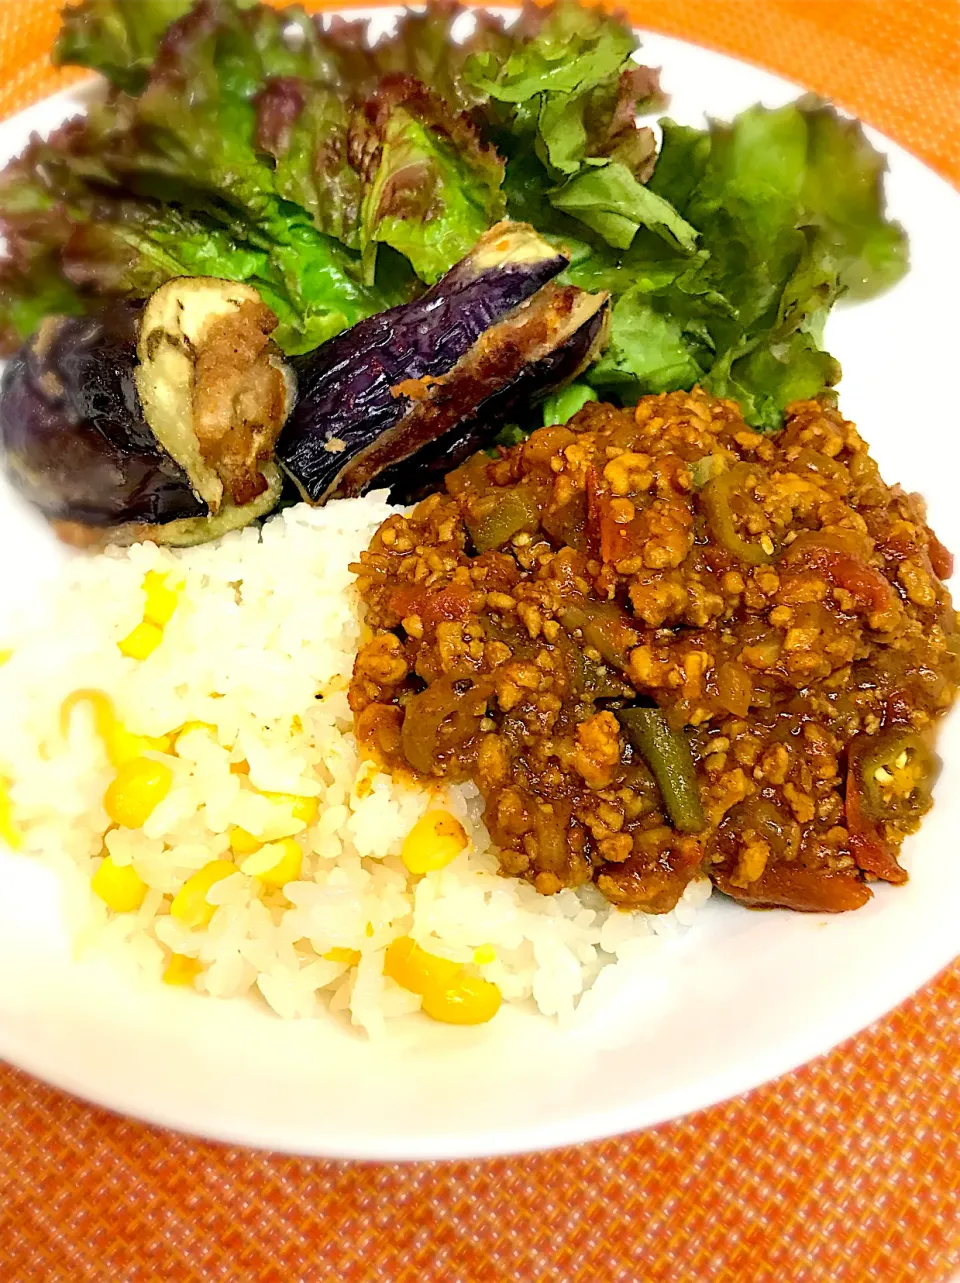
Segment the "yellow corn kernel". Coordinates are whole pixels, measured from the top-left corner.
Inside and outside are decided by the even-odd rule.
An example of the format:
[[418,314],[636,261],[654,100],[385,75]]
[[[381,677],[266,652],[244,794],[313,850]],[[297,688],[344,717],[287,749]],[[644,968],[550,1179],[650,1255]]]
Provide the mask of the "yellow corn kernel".
[[303,821],[308,827],[318,820],[320,810],[319,801],[316,797],[306,796],[298,796],[292,809],[294,818]]
[[130,732],[117,720],[112,700],[105,692],[95,689],[80,689],[70,694],[63,702],[60,715],[62,735],[67,735],[72,712],[81,703],[89,703],[93,712],[95,728],[103,743],[110,762],[118,767],[149,751],[168,752],[171,746],[170,736],[153,737],[139,736]]
[[190,928],[199,928],[208,925],[213,916],[216,906],[209,904],[206,897],[208,892],[215,883],[237,872],[237,867],[231,861],[216,860],[208,863],[189,878],[171,902],[170,915]]
[[104,798],[104,807],[111,820],[120,827],[139,828],[144,824],[156,808],[167,796],[172,785],[173,774],[170,768],[164,764],[142,756],[125,762],[119,766],[115,778],[107,788]]
[[409,937],[399,937],[390,943],[386,950],[384,964],[384,974],[401,986],[415,993],[422,994],[428,989],[440,989],[455,982],[464,969],[459,964],[430,953],[421,948]]
[[9,782],[0,777],[0,841],[4,842],[11,848],[15,850],[21,848],[23,843],[23,835],[14,818],[12,804],[9,793]]
[[202,965],[197,959],[181,954],[173,953],[162,975],[162,979],[165,984],[176,986],[192,985],[194,980],[202,969]]
[[119,721],[114,726],[106,740],[106,750],[111,763],[118,767],[149,752],[168,753],[172,747],[170,736],[153,737],[136,735],[128,731]]
[[60,711],[60,727],[62,735],[67,736],[73,711],[80,703],[90,703],[93,714],[96,732],[106,744],[116,724],[114,705],[110,697],[102,690],[85,688],[74,691],[64,699]]
[[103,738],[108,757],[112,764],[117,767],[142,756],[147,749],[144,737],[137,736],[130,732],[120,723],[114,723],[108,734]]
[[290,807],[294,819],[302,821],[308,826],[316,822],[319,815],[319,800],[315,797],[280,793],[266,792],[262,795],[276,803]]
[[486,980],[462,973],[455,983],[446,987],[440,986],[431,986],[422,993],[422,1011],[433,1019],[440,1022],[463,1025],[473,1025],[485,1023],[492,1019],[500,1008],[502,997],[500,991],[496,985]]
[[12,649],[0,649],[0,667],[6,664],[12,657],[14,653]]
[[158,648],[163,638],[163,630],[156,625],[147,621],[143,621],[138,625],[117,644],[122,654],[139,661],[143,661]]
[[235,826],[230,831],[229,838],[231,849],[236,856],[246,856],[251,855],[260,850],[263,845],[261,841],[240,826]]
[[215,740],[217,737],[217,728],[212,724],[200,721],[193,720],[183,724],[175,734],[174,739],[174,748],[178,745],[180,738],[190,733],[197,731],[204,731]]
[[176,590],[168,587],[168,574],[151,571],[144,576],[143,587],[145,594],[144,620],[162,629],[169,621],[176,609],[178,602],[178,594]]
[[243,872],[256,877],[267,887],[282,887],[300,876],[302,864],[302,850],[299,844],[290,837],[282,840],[265,844],[259,851],[249,856],[242,865]]
[[334,947],[323,954],[323,959],[333,962],[353,966],[360,962],[361,956],[360,951],[343,947]]
[[474,964],[478,966],[488,965],[496,961],[497,955],[496,949],[490,944],[485,944],[478,947],[474,950],[473,959]]
[[147,886],[131,866],[117,866],[108,854],[103,860],[91,879],[91,889],[111,909],[118,913],[133,912],[140,908],[147,891]]
[[426,813],[411,829],[403,844],[401,856],[408,870],[415,874],[422,874],[445,867],[467,846],[467,837],[462,825],[451,813],[441,810],[433,810]]

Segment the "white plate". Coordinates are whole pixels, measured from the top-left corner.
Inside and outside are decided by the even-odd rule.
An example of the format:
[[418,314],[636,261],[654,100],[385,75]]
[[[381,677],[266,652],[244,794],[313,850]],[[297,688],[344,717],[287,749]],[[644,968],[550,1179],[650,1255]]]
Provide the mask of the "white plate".
[[[126,976],[72,960],[51,879],[20,857],[0,861],[0,1054],[44,1079],[113,1109],[210,1137],[307,1154],[378,1159],[476,1156],[564,1144],[649,1126],[738,1094],[823,1052],[899,1003],[952,959],[960,947],[960,880],[955,869],[960,818],[960,722],[953,718],[940,741],[946,763],[934,811],[904,851],[912,878],[904,889],[884,889],[860,912],[828,919],[779,912],[751,913],[715,897],[693,930],[661,956],[655,985],[646,977],[595,1027],[562,1033],[544,1018],[509,1009],[487,1030],[436,1029],[418,1046],[374,1047],[332,1020],[284,1024],[251,1002],[217,1002],[159,985],[137,989]],[[944,182],[887,140],[875,139],[890,156],[889,204],[911,233],[914,267],[906,280],[883,299],[836,314],[827,341],[845,365],[841,406],[860,424],[887,476],[928,496],[932,523],[948,546],[960,550],[958,402],[952,387],[958,361],[956,301],[960,296],[960,260],[956,250],[960,199]],[[675,118],[700,124],[703,112],[726,117],[757,100],[775,106],[797,95],[795,88],[747,65],[662,37],[649,36],[642,56],[662,69]],[[3,602],[35,593],[58,559],[48,533],[5,494],[0,496]],[[0,159],[19,151],[31,129],[48,130],[75,107],[78,98],[65,94],[0,126]]]

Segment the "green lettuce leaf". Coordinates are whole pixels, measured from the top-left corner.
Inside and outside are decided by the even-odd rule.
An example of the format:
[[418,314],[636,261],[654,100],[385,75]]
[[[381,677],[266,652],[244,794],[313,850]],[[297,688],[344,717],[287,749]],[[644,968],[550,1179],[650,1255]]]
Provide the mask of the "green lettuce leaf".
[[450,118],[440,100],[412,78],[400,75],[386,78],[374,102],[370,132],[366,147],[370,159],[362,215],[361,241],[369,276],[378,243],[389,245],[406,257],[420,279],[431,285],[469,251],[485,230],[504,215],[505,202],[501,187],[505,167],[493,148],[483,143],[467,116]]
[[278,255],[245,240],[218,223],[194,213],[89,182],[76,171],[86,166],[70,150],[86,141],[82,124],[69,126],[47,141],[36,140],[22,157],[0,174],[0,229],[6,241],[8,258],[0,274],[0,326],[5,347],[30,333],[45,310],[79,312],[110,296],[145,297],[166,280],[179,275],[211,275],[254,283],[278,317],[277,340],[290,352],[309,350],[327,336],[331,326],[346,323],[330,307],[330,290],[323,282],[325,309],[308,307],[311,278],[298,279],[296,292],[289,291]]
[[257,150],[274,158],[273,184],[279,196],[306,211],[318,230],[354,249],[360,248],[360,218],[365,189],[359,173],[349,162],[350,112],[340,93],[295,77],[277,77],[268,81],[256,98],[257,115],[255,139]]
[[887,167],[885,158],[866,140],[861,125],[808,98],[798,104],[808,124],[808,159],[801,196],[805,225],[818,227],[822,240],[830,245],[839,260],[839,284],[846,297],[853,301],[869,298],[898,281],[908,268],[907,242],[903,227],[884,218],[883,178]]
[[52,55],[55,65],[78,65],[98,71],[125,92],[136,93],[143,89],[163,35],[169,26],[184,16],[193,6],[194,0],[83,0],[81,4],[65,9],[60,32]]
[[640,227],[646,227],[680,249],[693,252],[697,242],[697,230],[681,217],[670,203],[651,189],[640,185],[627,166],[618,161],[613,161],[596,168],[585,168],[561,187],[551,191],[549,199],[555,208],[578,219],[615,248],[628,249]]
[[575,283],[610,289],[620,296],[613,309],[610,349],[588,376],[597,386],[617,391],[625,399],[647,392],[701,383],[716,394],[738,400],[749,423],[765,430],[777,430],[789,402],[822,393],[838,381],[841,367],[822,347],[824,324],[832,305],[845,294],[865,298],[894,283],[906,269],[906,242],[902,229],[885,218],[882,185],[883,162],[856,124],[808,98],[778,109],[750,108],[730,123],[712,122],[702,131],[664,121],[661,153],[647,191],[668,203],[698,234],[696,256],[670,255],[666,244],[653,252],[642,232],[624,255],[596,246],[568,273]]
[[639,44],[631,28],[600,10],[562,1],[550,9],[525,11],[517,26],[514,46],[505,57],[492,50],[475,54],[467,72],[471,83],[490,98],[517,108],[542,95],[584,93],[617,76]]
[[[412,77],[431,90],[455,113],[474,112],[488,103],[488,94],[469,79],[468,70],[477,55],[492,55],[498,62],[508,57],[517,40],[516,32],[508,29],[501,17],[480,9],[469,10],[448,0],[430,0],[423,10],[407,9],[398,18],[395,29],[371,44],[367,40],[366,23],[334,19],[324,34],[345,57],[355,59],[350,81],[358,93],[365,95],[375,92],[383,77],[401,75]],[[454,29],[462,30],[467,23],[474,29],[467,39],[454,39]],[[362,67],[357,60],[363,56]]]
[[627,401],[648,393],[657,393],[693,385],[702,376],[702,368],[693,355],[694,345],[684,331],[682,321],[657,309],[652,299],[636,287],[622,295],[614,304],[611,320],[611,338],[607,350],[587,375],[593,385],[610,394],[621,394]]
[[0,352],[12,351],[25,339],[36,332],[44,318],[51,315],[78,315],[86,311],[84,301],[79,292],[63,277],[58,260],[52,257],[34,262],[29,273],[18,270],[9,262],[0,269]]
[[[491,133],[510,162],[521,160],[537,188],[544,189],[548,203],[617,249],[627,248],[640,228],[649,228],[675,245],[693,248],[695,231],[661,200],[653,197],[643,186],[653,167],[655,144],[651,130],[637,126],[637,113],[652,110],[659,98],[657,74],[631,61],[639,45],[632,28],[603,12],[563,0],[550,9],[527,11],[512,32],[514,46],[506,55],[502,48],[477,52],[466,66],[466,77],[475,90],[487,95],[486,114]],[[530,173],[531,152],[540,163],[541,171]]]
[[[75,170],[95,159],[100,178],[138,197],[171,204],[224,226],[232,237],[268,252],[310,340],[317,343],[383,306],[384,302],[360,277],[360,262],[348,251],[359,213],[358,191],[349,192],[335,168],[327,170],[328,183],[316,166],[311,177],[313,193],[305,191],[308,148],[298,130],[304,115],[292,122],[291,137],[260,139],[265,147],[274,142],[279,160],[257,146],[269,104],[262,95],[281,78],[310,85],[308,123],[337,118],[336,106],[322,84],[338,77],[337,60],[320,40],[313,23],[301,12],[287,11],[282,15],[264,6],[242,10],[228,0],[208,0],[168,31],[140,96],[117,94],[89,114],[83,157],[72,157]],[[291,24],[300,27],[300,38],[290,39]],[[306,207],[289,199],[296,194],[308,203]]]

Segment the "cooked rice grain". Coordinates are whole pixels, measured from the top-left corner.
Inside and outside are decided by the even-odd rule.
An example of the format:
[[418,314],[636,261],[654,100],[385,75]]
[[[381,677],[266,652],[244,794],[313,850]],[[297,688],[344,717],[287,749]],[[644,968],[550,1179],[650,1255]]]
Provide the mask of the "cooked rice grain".
[[[302,504],[210,546],[176,552],[146,544],[70,560],[61,584],[5,643],[15,654],[0,670],[0,698],[5,713],[0,758],[26,851],[53,866],[65,882],[69,924],[83,947],[117,954],[158,981],[172,951],[200,961],[197,989],[224,999],[257,991],[282,1018],[311,1017],[324,1009],[348,1011],[354,1024],[376,1036],[389,1020],[417,1011],[421,999],[383,976],[384,949],[396,936],[410,934],[429,951],[472,966],[476,948],[491,945],[495,959],[479,967],[511,1003],[534,1001],[543,1013],[569,1020],[583,991],[613,962],[648,965],[655,941],[686,927],[709,894],[708,882],[693,883],[673,913],[656,918],[619,913],[590,887],[543,898],[526,884],[499,876],[475,785],[447,788],[442,799],[394,781],[359,759],[345,693],[362,627],[349,568],[390,510],[382,494],[312,509]],[[102,798],[114,774],[87,704],[76,708],[64,737],[59,714],[65,697],[81,688],[108,692],[124,727],[137,735],[162,737],[199,722],[158,756],[173,772],[172,788],[140,830],[111,829]],[[305,853],[301,876],[277,891],[240,871],[215,884],[207,896],[216,909],[206,929],[190,929],[169,915],[170,899],[209,860],[231,858],[230,833],[237,826],[264,842],[294,835]],[[426,808],[445,804],[463,822],[470,844],[450,865],[420,878],[409,875],[398,855],[404,838]],[[178,605],[159,647],[143,662],[125,657],[116,644],[142,619],[144,574],[153,569],[180,583]],[[140,910],[115,916],[90,890],[90,879],[105,849],[118,866],[131,865],[149,887]],[[309,828],[265,792],[317,797],[320,815]],[[355,950],[362,956],[356,966],[324,957],[332,950]]]

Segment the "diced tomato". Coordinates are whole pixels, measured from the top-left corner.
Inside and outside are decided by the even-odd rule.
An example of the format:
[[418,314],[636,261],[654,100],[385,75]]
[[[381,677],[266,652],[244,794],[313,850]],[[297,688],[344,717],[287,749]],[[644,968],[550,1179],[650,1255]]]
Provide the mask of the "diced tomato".
[[943,544],[931,529],[929,532],[928,553],[934,574],[942,581],[950,578],[954,570],[954,556]]
[[392,592],[388,601],[389,608],[400,620],[416,614],[427,627],[444,621],[465,619],[470,613],[473,590],[466,586],[454,584],[435,590],[424,589],[415,585],[402,585]]
[[847,591],[872,613],[882,612],[893,603],[894,595],[890,582],[876,569],[870,566],[859,556],[844,549],[840,543],[828,542],[826,535],[821,539],[806,539],[802,536],[789,549],[785,558],[787,562],[817,571],[831,584]]
[[877,831],[871,833],[851,833],[849,841],[849,850],[858,868],[886,882],[897,885],[905,883],[908,879],[908,874],[899,863],[889,844],[885,842]]

